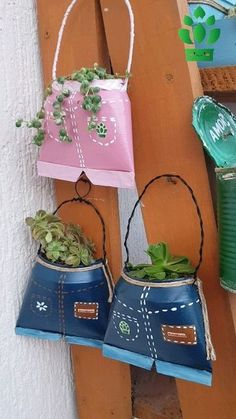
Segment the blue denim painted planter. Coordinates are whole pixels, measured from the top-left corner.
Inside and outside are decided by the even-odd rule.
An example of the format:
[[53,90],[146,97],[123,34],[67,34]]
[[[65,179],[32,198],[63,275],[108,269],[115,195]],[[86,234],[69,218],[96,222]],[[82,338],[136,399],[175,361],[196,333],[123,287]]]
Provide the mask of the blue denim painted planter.
[[[210,386],[212,381],[212,371],[211,360],[215,360],[215,353],[211,340],[206,303],[203,292],[201,282],[196,276],[202,261],[204,238],[203,222],[200,209],[193,191],[189,185],[180,175],[172,174],[164,174],[155,177],[147,183],[135,204],[128,221],[124,244],[126,252],[125,267],[120,279],[116,285],[106,334],[104,339],[103,352],[104,356],[150,370],[154,367],[159,373]],[[178,179],[188,190],[194,203],[199,221],[201,237],[199,252],[199,260],[193,276],[170,280],[138,279],[129,277],[130,263],[130,254],[128,244],[131,225],[136,209],[143,200],[145,194],[152,184],[160,179],[171,180],[174,185]]]
[[64,338],[66,342],[76,344],[99,347],[101,346],[107,326],[108,317],[110,306],[111,286],[103,261],[99,260],[91,266],[78,268],[68,268],[47,262],[42,257],[38,257],[30,278],[25,294],[16,327],[16,334],[51,340],[57,340]]
[[211,386],[212,374],[211,360],[207,359],[206,334],[202,309],[202,302],[197,285],[193,285],[193,278],[168,281],[147,281],[133,280],[125,275],[119,281],[116,287],[107,330],[104,341],[103,354],[108,357],[137,366],[150,370],[154,364],[157,372]]

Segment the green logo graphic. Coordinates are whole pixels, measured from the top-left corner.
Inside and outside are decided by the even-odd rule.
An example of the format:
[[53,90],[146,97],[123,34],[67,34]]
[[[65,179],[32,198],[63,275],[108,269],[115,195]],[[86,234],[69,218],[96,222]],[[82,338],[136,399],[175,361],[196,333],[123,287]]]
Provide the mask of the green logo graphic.
[[131,332],[130,327],[125,321],[121,321],[119,324],[120,331],[124,334],[129,335],[130,335]]
[[97,125],[96,130],[97,133],[99,137],[104,138],[106,137],[107,133],[107,128],[105,124],[101,123]]
[[[186,15],[183,20],[184,24],[192,28],[188,29],[181,28],[178,32],[179,37],[185,44],[192,45],[194,44],[194,41],[200,44],[205,40],[207,45],[211,45],[217,42],[220,37],[221,32],[219,28],[210,28],[215,25],[216,20],[214,15],[210,16],[205,20],[204,19],[206,14],[203,8],[200,6],[195,9],[193,14],[196,21],[194,21],[192,17]],[[185,48],[186,61],[213,61],[214,55],[214,48],[206,48],[202,49],[196,48]],[[198,18],[199,19],[203,20],[202,24],[197,22]]]

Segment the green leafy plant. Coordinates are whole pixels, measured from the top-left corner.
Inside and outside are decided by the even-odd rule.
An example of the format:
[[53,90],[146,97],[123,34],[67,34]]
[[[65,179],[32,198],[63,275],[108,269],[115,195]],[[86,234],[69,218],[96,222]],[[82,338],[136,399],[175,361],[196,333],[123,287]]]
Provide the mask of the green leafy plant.
[[73,224],[65,224],[60,217],[54,215],[43,210],[39,210],[34,217],[30,217],[26,218],[26,224],[30,227],[32,236],[35,240],[39,241],[41,248],[41,254],[50,261],[55,263],[56,262],[71,266],[72,267],[77,267],[82,264],[86,266],[94,262],[95,246],[93,242],[85,236],[80,226]]
[[128,272],[130,277],[142,279],[155,279],[159,280],[170,279],[176,279],[183,276],[188,275],[192,275],[195,270],[191,264],[188,258],[184,256],[175,256],[171,255],[168,245],[162,242],[161,243],[149,245],[148,250],[145,252],[150,256],[151,264],[140,264],[134,266],[130,264],[128,268]]
[[[98,124],[97,119],[97,115],[102,107],[102,99],[99,94],[100,88],[91,84],[97,80],[115,79],[128,77],[131,75],[127,73],[123,76],[117,73],[113,75],[108,73],[106,69],[99,66],[95,63],[92,68],[86,68],[84,67],[77,71],[75,71],[70,75],[58,78],[57,82],[62,87],[53,104],[53,119],[56,125],[60,127],[59,136],[60,141],[69,143],[72,141],[67,132],[65,125],[65,120],[66,114],[64,108],[65,101],[71,96],[71,91],[65,87],[65,82],[69,80],[80,82],[80,92],[83,96],[82,107],[90,116],[88,122],[88,131],[96,131],[100,137],[104,138],[107,133],[107,129],[105,125]],[[33,144],[40,146],[42,145],[45,137],[45,132],[43,128],[43,123],[45,116],[44,104],[43,103],[40,110],[32,120],[26,121],[19,119],[16,122],[16,127],[20,127],[24,126],[36,129],[36,134],[33,138]],[[52,94],[52,83],[45,89],[44,100]]]

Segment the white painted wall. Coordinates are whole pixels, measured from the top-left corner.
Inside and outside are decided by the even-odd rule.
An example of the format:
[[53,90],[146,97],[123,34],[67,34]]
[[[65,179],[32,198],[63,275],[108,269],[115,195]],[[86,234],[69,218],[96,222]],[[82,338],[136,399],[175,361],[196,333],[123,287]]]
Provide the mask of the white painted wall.
[[[1,265],[0,320],[0,419],[75,419],[77,415],[74,398],[73,377],[71,371],[69,348],[62,343],[53,343],[15,336],[14,329],[26,285],[34,260],[37,249],[24,222],[25,217],[35,213],[39,208],[50,209],[54,208],[54,193],[52,183],[46,179],[37,177],[36,168],[37,148],[31,144],[31,133],[25,129],[15,129],[15,120],[20,117],[31,118],[39,108],[43,89],[37,31],[36,5],[34,0],[0,0],[0,257]],[[131,254],[131,261],[136,262],[140,261],[146,247],[144,229],[140,228],[140,217],[136,216],[132,227],[130,242],[139,244]],[[136,199],[136,194],[129,191],[120,191],[121,222],[123,234],[133,205]]]
[[42,207],[47,209],[53,207],[53,190],[52,183],[45,179],[37,177],[35,165],[37,152],[35,146],[31,145],[31,134],[23,129],[17,129],[13,126],[18,116],[32,117],[39,106],[42,88],[37,33],[37,25],[34,0],[0,0],[0,212],[0,256],[1,260],[0,325],[0,419],[72,419],[76,417],[69,350],[63,343],[51,343],[15,336],[14,331],[15,324],[27,279],[32,266],[36,250],[35,244],[31,241],[29,233],[24,224],[24,218]]

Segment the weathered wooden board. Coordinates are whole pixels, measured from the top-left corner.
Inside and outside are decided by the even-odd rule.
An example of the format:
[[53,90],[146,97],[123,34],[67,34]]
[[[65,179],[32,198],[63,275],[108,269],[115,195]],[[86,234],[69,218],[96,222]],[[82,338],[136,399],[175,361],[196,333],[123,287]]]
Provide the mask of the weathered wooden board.
[[[136,24],[136,38],[134,62],[132,70],[133,76],[130,85],[130,95],[132,100],[136,175],[139,192],[149,179],[158,174],[169,172],[180,174],[190,183],[195,192],[203,214],[206,238],[204,252],[204,261],[200,273],[203,282],[209,309],[212,333],[217,353],[217,361],[214,366],[214,381],[212,389],[203,386],[177,380],[178,391],[184,419],[226,419],[236,417],[235,393],[236,389],[236,341],[231,312],[227,294],[219,287],[217,236],[216,225],[203,150],[191,126],[191,109],[194,96],[203,94],[196,64],[188,65],[185,60],[183,43],[178,39],[177,30],[181,27],[182,15],[187,6],[185,0],[132,0]],[[199,243],[199,227],[192,202],[182,186],[163,182],[152,187],[144,201],[143,214],[149,242],[160,240],[168,240],[173,251],[179,254],[188,254],[196,263]],[[128,23],[127,12],[122,0],[101,0],[109,50],[114,71],[123,71],[126,63],[128,32]]]
[[[80,419],[106,419],[110,418],[119,419],[131,419],[131,398],[130,375],[128,366],[117,363],[103,358],[99,350],[73,346],[72,351],[73,368]],[[59,75],[67,74],[80,67],[93,65],[94,61],[109,67],[109,62],[104,34],[99,2],[98,0],[84,0],[78,1],[68,22],[68,26],[63,39],[61,54],[59,61]],[[38,0],[38,13],[40,40],[45,84],[51,81],[51,70],[58,32],[64,12],[69,4],[70,0]],[[105,219],[107,227],[107,249],[111,268],[115,278],[119,275],[121,261],[120,248],[120,235],[117,196],[117,191],[111,188],[93,187],[89,198],[98,207]],[[80,223],[97,244],[98,254],[101,250],[101,230],[97,218],[80,204],[75,204],[63,208],[61,214],[65,220]],[[57,200],[59,202],[74,196],[74,184],[67,182],[55,181]]]

